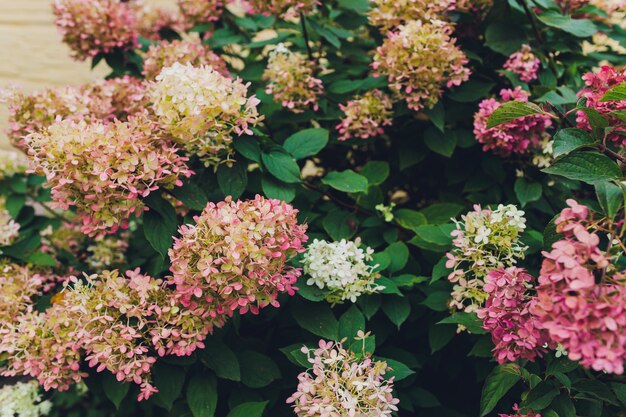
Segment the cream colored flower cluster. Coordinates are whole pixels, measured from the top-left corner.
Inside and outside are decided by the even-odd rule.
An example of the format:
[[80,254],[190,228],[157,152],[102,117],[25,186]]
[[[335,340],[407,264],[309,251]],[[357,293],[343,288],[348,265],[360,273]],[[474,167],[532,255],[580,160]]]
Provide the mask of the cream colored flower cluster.
[[308,276],[307,285],[315,286],[328,292],[326,299],[332,303],[341,303],[347,300],[355,303],[358,297],[364,294],[370,294],[382,291],[385,287],[377,284],[375,280],[381,276],[374,271],[376,266],[371,264],[372,260],[373,249],[367,247],[363,249],[359,247],[361,240],[349,241],[343,239],[338,242],[329,242],[315,239],[308,247],[303,259],[304,271]]
[[152,100],[153,110],[161,127],[190,155],[197,155],[206,166],[216,165],[227,159],[233,151],[232,143],[234,136],[248,135],[252,134],[251,128],[262,119],[257,110],[258,99],[254,96],[248,97],[248,85],[237,79],[231,79],[224,76],[214,69],[206,66],[194,67],[190,64],[175,63],[170,67],[165,67],[150,86],[150,96]]
[[428,0],[372,0],[371,4],[372,6],[368,15],[370,24],[378,27],[383,31],[389,30],[413,20],[419,20],[427,22],[433,19],[440,19],[445,18],[446,12],[454,11],[456,0],[440,0],[436,1]]
[[27,382],[18,382],[12,385],[5,385],[0,388],[0,417],[42,417],[48,415],[53,404],[48,400],[43,400],[39,389],[39,384],[35,381],[29,381]]

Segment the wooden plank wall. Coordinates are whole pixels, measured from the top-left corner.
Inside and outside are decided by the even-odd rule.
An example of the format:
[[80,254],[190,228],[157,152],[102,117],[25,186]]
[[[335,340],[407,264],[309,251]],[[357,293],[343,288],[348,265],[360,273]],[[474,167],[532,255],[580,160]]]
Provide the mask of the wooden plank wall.
[[[76,62],[69,57],[69,49],[63,44],[54,24],[50,6],[52,0],[0,0],[0,89],[13,85],[18,85],[29,91],[51,86],[88,82],[102,77],[108,72],[104,63],[92,71],[88,62]],[[4,104],[0,102],[0,149],[9,147],[5,132],[7,124],[7,110]],[[173,8],[176,0],[151,0],[150,2]]]

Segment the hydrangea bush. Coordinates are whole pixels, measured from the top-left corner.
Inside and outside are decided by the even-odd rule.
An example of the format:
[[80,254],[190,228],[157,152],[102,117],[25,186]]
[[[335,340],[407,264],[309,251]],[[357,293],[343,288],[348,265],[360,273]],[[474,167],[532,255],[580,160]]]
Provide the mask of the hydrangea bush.
[[624,208],[626,197],[626,5],[623,1],[481,0],[330,0],[178,0],[172,9],[161,9],[137,0],[55,0],[51,6],[62,38],[76,59],[112,69],[105,81],[26,92],[17,87],[1,92],[9,114],[7,138],[16,149],[0,152],[0,416],[347,417],[431,416],[436,417],[612,417],[626,414],[626,228]]

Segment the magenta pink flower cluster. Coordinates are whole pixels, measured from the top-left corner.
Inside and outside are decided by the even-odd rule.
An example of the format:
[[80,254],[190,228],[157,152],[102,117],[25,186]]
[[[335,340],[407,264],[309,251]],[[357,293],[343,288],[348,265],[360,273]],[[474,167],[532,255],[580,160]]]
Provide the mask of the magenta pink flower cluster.
[[504,69],[512,72],[515,74],[519,75],[521,81],[526,82],[530,82],[538,78],[538,73],[540,66],[540,61],[532,51],[531,47],[527,44],[524,44],[519,51],[513,52],[503,66]]
[[[479,105],[479,110],[474,116],[474,134],[476,138],[483,146],[483,151],[491,151],[498,155],[506,157],[512,154],[526,154],[531,150],[540,146],[540,142],[549,134],[545,131],[553,124],[549,116],[541,114],[528,116],[510,121],[495,127],[487,128],[488,119],[497,108],[501,106],[501,102],[493,98],[489,98],[482,101]],[[529,93],[516,86],[515,90],[504,89],[499,92],[503,102],[507,102],[513,100],[521,102],[528,102]]]
[[184,64],[188,63],[195,67],[201,67],[206,66],[211,67],[224,76],[231,77],[225,62],[221,57],[213,52],[196,37],[184,40],[164,41],[151,46],[144,56],[143,71],[144,76],[149,80],[154,80],[159,73],[165,68],[171,66],[177,62]]
[[390,369],[386,362],[374,360],[367,355],[363,358],[357,356],[352,352],[344,349],[341,343],[320,340],[317,348],[312,352],[306,347],[302,347],[302,352],[308,355],[308,361],[312,366],[312,370],[299,374],[297,391],[287,399],[287,403],[293,403],[295,414],[300,417],[351,417],[362,416],[391,417],[392,413],[398,410],[399,399],[393,397],[393,376],[387,380],[383,377]]
[[483,328],[490,333],[495,346],[493,350],[495,359],[500,363],[509,362],[521,359],[533,360],[545,351],[544,346],[548,341],[545,333],[538,327],[537,318],[533,316],[529,310],[529,303],[531,296],[527,292],[534,278],[521,268],[514,267],[496,269],[488,274],[483,289],[488,295],[485,305],[477,311],[477,316],[483,320]]
[[550,252],[545,252],[537,289],[536,303],[531,306],[531,310],[554,343],[559,343],[567,350],[569,358],[597,371],[620,374],[624,371],[623,363],[626,358],[626,287],[622,284],[626,276],[623,271],[616,271],[608,254],[599,249],[600,237],[593,229],[592,222],[588,208],[572,200],[568,200],[568,208],[564,209],[556,220],[557,230],[564,235],[563,239],[554,243]]
[[336,127],[340,134],[338,140],[344,141],[354,137],[362,139],[366,139],[378,136],[384,134],[384,127],[392,125],[393,117],[392,110],[393,102],[389,96],[380,90],[375,89],[353,99],[344,104],[338,105],[344,114],[340,124]]
[[130,3],[119,0],[56,0],[53,5],[53,10],[56,20],[56,24],[63,37],[63,41],[72,49],[73,56],[80,61],[92,58],[101,53],[109,53],[117,49],[131,49],[137,46],[138,33],[135,14]]
[[[586,87],[581,90],[578,94],[580,98],[586,99],[585,107],[593,109],[597,111],[609,120],[611,126],[616,127],[608,135],[609,139],[619,146],[626,146],[626,123],[622,120],[610,114],[615,111],[622,111],[626,110],[626,101],[622,100],[606,101],[602,102],[601,99],[608,90],[622,83],[626,82],[626,69],[619,70],[610,66],[604,66],[597,72],[592,72],[586,73],[583,77]],[[588,118],[584,112],[580,111],[577,114],[577,124],[579,128],[591,130]]]
[[377,48],[372,66],[374,70],[374,76],[382,76],[387,78],[391,89],[398,98],[406,100],[408,107],[413,110],[418,111],[424,108],[432,108],[439,100],[443,92],[444,87],[458,86],[469,78],[470,71],[466,66],[469,60],[456,44],[456,39],[452,37],[453,28],[450,23],[438,20],[432,20],[425,22],[415,20],[399,26],[396,30],[389,31],[382,45]]
[[209,203],[201,215],[195,218],[196,225],[182,225],[179,230],[181,237],[175,239],[173,248],[169,252],[172,276],[169,283],[175,286],[181,304],[197,314],[222,322],[236,311],[258,313],[260,309],[269,305],[280,306],[277,297],[279,293],[294,294],[296,281],[302,270],[288,266],[286,262],[305,250],[303,245],[307,240],[305,225],[299,225],[296,216],[298,211],[288,204],[278,200],[267,199],[258,195],[254,200],[234,201],[229,197],[218,204]]
[[31,134],[26,141],[32,165],[37,173],[45,175],[52,190],[52,197],[55,207],[66,210],[71,206],[75,206],[81,223],[81,231],[91,236],[114,232],[128,227],[128,220],[133,214],[138,216],[146,209],[141,200],[160,188],[171,188],[182,185],[182,178],[189,177],[193,174],[186,165],[187,158],[177,155],[177,149],[155,135],[153,123],[143,117],[135,117],[126,122],[116,121],[110,124],[77,122],[66,120],[55,123],[43,132]]

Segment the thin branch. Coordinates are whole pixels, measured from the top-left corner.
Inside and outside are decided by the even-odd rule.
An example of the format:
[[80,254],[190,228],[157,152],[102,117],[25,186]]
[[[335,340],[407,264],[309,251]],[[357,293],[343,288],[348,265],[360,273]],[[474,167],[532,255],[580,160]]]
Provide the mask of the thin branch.
[[574,127],[573,123],[568,119],[567,120],[567,116],[552,103],[550,101],[546,101],[546,105],[547,103],[551,108],[559,117],[568,127]]
[[72,223],[72,221],[64,216],[58,213],[48,206],[43,202],[38,201],[34,201],[38,204],[43,208],[49,213],[58,219],[64,222],[68,223]]
[[304,13],[300,12],[300,19],[302,31],[309,59],[313,61],[314,61],[313,53],[309,43],[309,36],[306,23],[306,19]]

